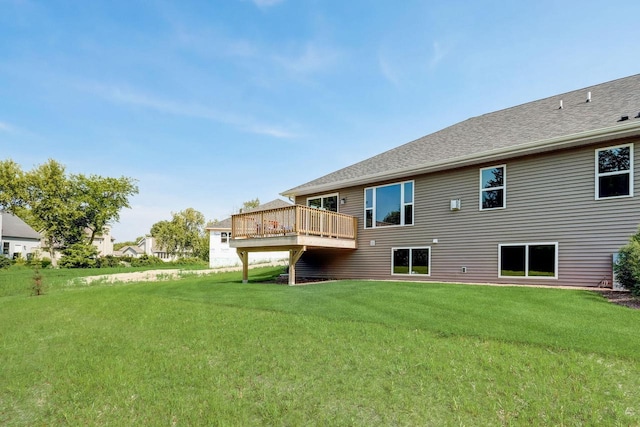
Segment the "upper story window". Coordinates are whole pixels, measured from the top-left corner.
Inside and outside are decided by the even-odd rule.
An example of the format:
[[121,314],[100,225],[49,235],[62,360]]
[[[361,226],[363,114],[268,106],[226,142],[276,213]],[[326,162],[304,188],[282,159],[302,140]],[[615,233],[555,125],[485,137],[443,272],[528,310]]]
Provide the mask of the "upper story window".
[[307,199],[307,206],[317,208],[334,212],[338,212],[338,193],[326,195],[312,197]]
[[413,225],[414,180],[400,183],[368,188],[365,189],[365,228],[372,228],[390,226],[396,226]]
[[501,209],[506,207],[506,165],[499,165],[480,169],[480,210]]
[[618,146],[605,148],[596,150],[596,192],[596,199],[616,197],[625,197],[633,195],[633,144],[627,144]]
[[229,237],[231,233],[223,232],[221,234],[221,243],[226,244],[229,242]]

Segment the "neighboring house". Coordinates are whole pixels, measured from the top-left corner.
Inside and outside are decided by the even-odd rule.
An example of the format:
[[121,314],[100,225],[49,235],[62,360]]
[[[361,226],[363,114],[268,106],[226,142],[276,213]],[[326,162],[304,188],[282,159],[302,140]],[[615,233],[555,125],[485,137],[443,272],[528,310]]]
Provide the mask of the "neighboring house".
[[[230,247],[231,234],[232,230],[232,217],[227,219],[208,224],[206,228],[209,232],[210,240],[210,244],[209,263],[211,268],[231,266],[236,266],[241,264],[241,260],[238,256],[235,249]],[[265,252],[255,252],[250,259],[250,263],[263,263],[285,259],[288,257],[287,252],[277,251],[267,251]],[[245,211],[254,213],[267,210],[275,210],[292,206],[292,204],[288,202],[278,199],[269,202],[252,209]]]
[[118,250],[114,251],[113,255],[118,257],[127,256],[135,258],[137,258],[143,254],[144,253],[139,247],[135,246],[127,245],[129,246],[125,246]]
[[[337,278],[360,278],[449,282],[594,286],[612,283],[612,258],[640,225],[640,196],[637,192],[639,178],[636,143],[640,143],[640,75],[635,75],[472,118],[283,192],[298,203],[284,220],[288,231],[270,234],[251,230],[261,219],[245,214],[235,215],[232,244],[241,254],[273,247],[288,248],[294,277]],[[308,211],[308,206],[317,206],[323,210]]]
[[151,236],[145,236],[137,242],[138,251],[140,255],[145,254],[149,256],[153,256],[157,257],[166,262],[174,261],[178,259],[178,256],[169,254],[165,249],[158,246],[155,238]]
[[19,217],[9,213],[0,211],[0,246],[2,249],[2,255],[9,258],[15,258],[20,257],[27,259],[31,257],[35,253],[39,251],[40,247],[41,235],[27,224]]
[[[106,225],[103,229],[103,233],[97,234],[94,237],[92,244],[97,248],[99,257],[100,256],[114,255],[114,251],[113,247],[115,239],[111,234],[111,227]],[[91,231],[86,229],[85,233],[88,237],[91,235]]]

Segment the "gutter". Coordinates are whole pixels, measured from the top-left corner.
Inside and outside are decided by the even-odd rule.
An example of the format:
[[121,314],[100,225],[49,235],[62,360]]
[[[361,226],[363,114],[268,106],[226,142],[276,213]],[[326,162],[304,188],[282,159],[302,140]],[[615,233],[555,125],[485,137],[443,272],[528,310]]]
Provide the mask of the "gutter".
[[404,168],[367,175],[353,179],[348,179],[314,186],[297,190],[293,188],[285,191],[281,195],[288,198],[331,191],[344,188],[416,175],[431,173],[489,162],[502,160],[506,157],[516,157],[541,153],[563,149],[583,146],[595,143],[640,135],[640,123],[634,122],[626,124],[593,130],[511,146],[441,161],[427,163],[423,165]]

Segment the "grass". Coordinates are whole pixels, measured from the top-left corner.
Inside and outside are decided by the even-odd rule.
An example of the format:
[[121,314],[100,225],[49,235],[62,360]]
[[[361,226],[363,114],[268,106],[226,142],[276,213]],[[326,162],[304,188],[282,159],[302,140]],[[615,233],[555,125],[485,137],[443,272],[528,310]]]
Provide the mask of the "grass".
[[[0,425],[550,425],[640,425],[640,367],[639,312],[610,304],[592,292],[545,289],[381,282],[342,281],[295,287],[257,283],[241,284],[239,272],[162,282],[66,288],[60,283],[38,298],[12,292],[0,300]],[[269,279],[281,270],[264,268],[251,271],[252,280]]]

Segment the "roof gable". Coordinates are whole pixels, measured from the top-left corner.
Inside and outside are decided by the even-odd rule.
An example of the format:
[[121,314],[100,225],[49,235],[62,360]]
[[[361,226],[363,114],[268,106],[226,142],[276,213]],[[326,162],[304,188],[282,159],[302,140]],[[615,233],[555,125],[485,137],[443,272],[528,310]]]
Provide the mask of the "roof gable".
[[[282,194],[289,196],[308,194],[317,191],[326,191],[360,183],[369,177],[373,180],[381,176],[404,171],[416,172],[431,165],[456,165],[457,160],[474,156],[480,161],[484,156],[494,152],[506,152],[526,146],[530,146],[557,138],[603,129],[634,126],[640,129],[640,74],[554,96],[498,111],[471,118],[441,130],[286,191]],[[627,116],[628,120],[620,121],[622,116]]]
[[1,223],[2,225],[2,229],[0,235],[4,238],[12,237],[14,238],[37,239],[37,240],[41,239],[41,235],[20,218],[18,216],[5,212],[0,212],[2,219]]

